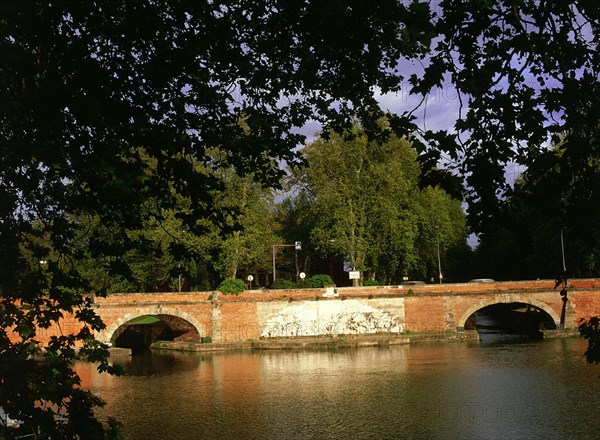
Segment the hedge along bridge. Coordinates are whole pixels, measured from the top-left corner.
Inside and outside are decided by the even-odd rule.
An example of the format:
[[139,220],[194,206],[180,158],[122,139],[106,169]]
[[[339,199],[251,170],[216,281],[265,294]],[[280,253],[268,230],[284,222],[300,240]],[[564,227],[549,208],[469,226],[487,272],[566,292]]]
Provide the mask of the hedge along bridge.
[[[215,292],[153,293],[110,294],[107,298],[96,298],[94,306],[107,327],[96,335],[100,341],[114,343],[131,321],[143,316],[157,317],[169,331],[170,339],[177,341],[198,341],[209,337],[213,342],[242,341],[250,339],[349,334],[385,334],[415,332],[457,332],[474,329],[474,313],[499,304],[512,304],[515,310],[524,310],[537,318],[536,323],[547,329],[559,327],[563,305],[559,287],[556,291],[552,280],[532,281],[405,286],[281,290],[260,290],[246,291],[238,295],[225,295]],[[595,279],[570,280],[565,311],[565,328],[576,328],[580,319],[600,315],[600,279]],[[164,331],[162,335],[148,335],[155,340],[164,339]],[[64,331],[78,324],[65,322]]]

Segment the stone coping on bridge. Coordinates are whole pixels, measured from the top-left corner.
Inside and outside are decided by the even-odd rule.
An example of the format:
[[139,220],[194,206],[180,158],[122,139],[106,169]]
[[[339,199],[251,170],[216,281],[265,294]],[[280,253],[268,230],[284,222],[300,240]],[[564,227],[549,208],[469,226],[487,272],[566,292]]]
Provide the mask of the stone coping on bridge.
[[417,334],[397,333],[364,334],[346,335],[325,335],[302,337],[270,338],[262,338],[255,340],[246,340],[223,342],[202,343],[198,342],[159,341],[152,343],[150,349],[201,352],[209,352],[239,350],[247,349],[254,350],[296,350],[300,349],[315,350],[385,346],[432,342],[446,342],[479,341],[479,334],[473,330],[460,332],[433,332]]
[[[96,297],[95,302],[99,305],[120,304],[140,302],[151,303],[154,296],[158,302],[187,303],[195,303],[205,301],[233,302],[248,301],[279,301],[286,299],[291,302],[296,301],[356,298],[379,298],[413,296],[465,295],[497,292],[502,293],[546,292],[554,290],[555,280],[532,280],[530,281],[502,281],[487,283],[457,283],[439,284],[349,287],[269,290],[265,289],[247,290],[237,295],[226,295],[220,292],[159,292],[137,293],[111,293],[106,298]],[[599,278],[569,280],[569,291],[600,290],[600,279]]]
[[105,297],[94,296],[94,303],[99,305],[110,304],[125,304],[138,302],[151,303],[153,298],[156,298],[157,303],[171,302],[176,303],[196,303],[200,301],[205,301],[210,302],[218,292],[144,292],[142,293],[110,293]]

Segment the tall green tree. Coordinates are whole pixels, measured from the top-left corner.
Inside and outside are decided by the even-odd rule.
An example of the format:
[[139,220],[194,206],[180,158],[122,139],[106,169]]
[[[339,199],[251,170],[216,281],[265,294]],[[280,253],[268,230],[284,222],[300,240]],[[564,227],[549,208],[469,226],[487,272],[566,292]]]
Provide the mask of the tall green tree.
[[92,217],[84,216],[79,219],[80,227],[77,236],[78,247],[80,250],[76,265],[82,277],[87,280],[92,291],[99,293],[173,291],[178,289],[180,279],[194,287],[204,286],[204,290],[209,290],[216,286],[216,279],[211,275],[215,270],[213,261],[222,237],[222,230],[216,223],[212,223],[207,219],[199,219],[199,223],[207,223],[205,231],[202,235],[193,234],[180,218],[183,207],[166,209],[160,209],[154,200],[144,207],[147,211],[140,229],[127,229],[126,236],[128,244],[119,258],[97,250],[92,251],[88,249],[90,241],[102,240],[109,246],[120,246],[111,239],[111,231],[102,224],[97,216]]
[[351,134],[341,135],[333,134],[327,139],[319,139],[307,145],[302,151],[308,164],[295,178],[298,197],[306,200],[308,213],[304,216],[311,219],[311,241],[323,252],[333,252],[343,257],[349,265],[362,272],[364,277],[389,282],[401,280],[403,276],[432,274],[432,259],[437,255],[431,247],[439,237],[443,253],[451,246],[466,241],[466,226],[460,204],[438,189],[428,188],[422,191],[418,186],[419,170],[416,152],[406,140],[392,136],[385,142],[370,141],[362,129],[356,126]]
[[[572,277],[595,277],[600,275],[600,232],[596,220],[600,214],[600,153],[597,128],[580,127],[577,133],[565,134],[560,142],[540,154],[515,184],[514,192],[502,203],[500,213],[493,226],[481,238],[481,244],[478,250],[480,260],[497,269],[499,278],[556,278],[563,270],[563,248],[567,273]],[[570,151],[574,144],[590,152],[588,156],[582,157]]]
[[470,252],[467,245],[468,230],[464,212],[460,201],[453,199],[444,191],[439,188],[428,187],[420,191],[415,208],[417,213],[418,228],[417,247],[419,263],[416,273],[419,279],[439,281],[441,268],[442,281],[463,281],[468,276],[464,266],[467,265]]
[[[371,142],[358,126],[350,136],[332,135],[330,139],[319,139],[307,145],[303,150],[308,165],[303,171],[312,213],[317,220],[312,233],[312,239],[318,247],[324,250],[330,249],[344,257],[349,265],[364,273],[374,272],[385,233],[400,229],[409,229],[404,223],[403,208],[410,202],[409,192],[415,189],[418,176],[416,154],[404,140],[393,137],[385,143]],[[404,235],[400,235],[394,244],[401,248]]]
[[270,267],[271,245],[276,242],[274,223],[274,192],[253,181],[252,176],[240,177],[232,170],[228,170],[224,189],[215,195],[215,207],[227,213],[226,220],[217,249],[218,259],[216,263],[216,268],[223,278],[237,278],[240,272],[248,273],[258,268]]
[[[78,263],[79,271],[90,280],[90,284],[99,292],[150,292],[160,290],[177,290],[181,279],[195,287],[204,286],[206,290],[214,289],[218,280],[226,278],[235,278],[239,270],[246,271],[260,267],[269,267],[270,255],[270,245],[274,242],[273,191],[254,181],[252,176],[239,176],[232,168],[212,170],[197,164],[199,168],[217,175],[221,186],[211,194],[215,210],[220,212],[219,219],[208,217],[196,217],[192,229],[185,219],[191,212],[191,201],[171,188],[169,196],[177,201],[172,207],[164,208],[162,203],[155,199],[149,199],[142,205],[143,225],[138,229],[128,229],[125,236],[132,244],[117,261],[111,256],[100,252],[86,253],[86,246],[93,240],[102,240],[110,246],[114,246],[109,228],[101,223],[98,217],[81,217],[78,239],[83,256]],[[115,263],[119,265],[120,273],[111,266]],[[214,151],[214,158],[218,157],[220,152]],[[201,227],[202,234],[194,233]]]

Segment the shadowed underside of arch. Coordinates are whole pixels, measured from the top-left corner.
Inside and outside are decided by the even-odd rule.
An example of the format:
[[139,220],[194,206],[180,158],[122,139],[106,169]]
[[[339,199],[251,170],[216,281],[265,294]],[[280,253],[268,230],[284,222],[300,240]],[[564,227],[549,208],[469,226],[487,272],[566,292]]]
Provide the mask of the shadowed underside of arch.
[[116,320],[103,331],[97,335],[97,338],[103,342],[109,342],[114,343],[116,339],[123,331],[127,327],[127,323],[136,318],[144,316],[150,316],[155,317],[161,321],[166,328],[170,329],[168,333],[173,340],[196,341],[200,341],[201,337],[205,335],[205,330],[202,324],[196,320],[193,316],[175,309],[165,308],[161,307],[160,310],[144,308],[133,311],[125,314]]
[[464,328],[465,324],[469,317],[479,310],[492,305],[517,303],[530,305],[545,312],[553,321],[554,325],[557,325],[560,321],[560,317],[556,311],[546,303],[532,298],[512,297],[507,297],[503,295],[501,296],[487,299],[483,299],[472,305],[463,313],[457,324],[458,328]]

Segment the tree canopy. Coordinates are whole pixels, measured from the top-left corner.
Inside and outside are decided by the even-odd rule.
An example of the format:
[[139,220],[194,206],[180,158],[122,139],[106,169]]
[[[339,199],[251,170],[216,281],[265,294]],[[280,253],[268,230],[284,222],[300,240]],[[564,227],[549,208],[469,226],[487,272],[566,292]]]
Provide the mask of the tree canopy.
[[[86,422],[93,419],[92,408],[97,402],[77,389],[78,381],[66,364],[74,357],[73,343],[83,344],[82,356],[105,361],[105,353],[92,336],[103,325],[93,314],[89,283],[75,265],[81,249],[79,218],[89,214],[110,233],[93,235],[85,244],[93,254],[106,256],[112,270],[119,270],[119,258],[136,243],[127,232],[143,226],[143,205],[150,199],[157,201],[156,214],[177,205],[176,193],[189,200],[189,209],[177,217],[195,236],[210,231],[210,222],[225,223],[227,213],[215,208],[214,191],[224,187],[217,174],[203,170],[230,164],[241,174],[252,172],[264,184],[276,184],[283,173],[282,163],[298,164],[301,160],[296,147],[305,141],[300,129],[314,120],[327,132],[349,128],[357,118],[372,139],[415,134],[426,180],[447,182],[448,175],[435,170],[440,154],[456,162],[466,177],[472,224],[482,230],[497,210],[497,196],[506,189],[502,164],[514,159],[529,165],[550,134],[569,133],[574,141],[563,147],[579,163],[592,153],[585,141],[586,130],[596,127],[600,104],[598,39],[600,10],[594,2],[484,1],[399,2],[395,0],[367,3],[362,0],[302,1],[287,0],[218,2],[143,0],[135,2],[100,0],[80,2],[4,1],[0,6],[0,317],[0,407],[32,429],[42,429],[54,438],[102,438],[102,426]],[[379,130],[383,112],[374,96],[400,92],[406,86],[419,98],[448,83],[457,88],[462,106],[456,123],[442,131],[420,130],[412,108],[393,115],[389,129]],[[43,354],[36,342],[35,328],[48,326],[70,311],[84,324],[82,332],[57,338]],[[53,424],[56,409],[72,416],[67,424]],[[32,356],[42,356],[57,367],[44,370]],[[215,147],[224,152],[218,161],[210,153]],[[16,339],[9,339],[7,328],[15,331]]]
[[[416,91],[428,94],[433,86],[442,86],[445,81],[455,87],[463,110],[453,127],[456,132],[449,138],[444,131],[423,134],[430,147],[438,146],[434,156],[445,150],[452,160],[457,160],[466,177],[471,225],[477,231],[482,231],[497,212],[498,198],[509,190],[504,173],[504,166],[511,160],[528,166],[545,148],[550,135],[555,138],[562,133],[581,134],[597,126],[597,117],[600,106],[599,80],[600,56],[598,49],[600,25],[600,9],[594,4],[584,1],[562,2],[542,2],[531,0],[516,3],[508,1],[442,1],[438,3],[434,20],[437,37],[432,43],[423,75],[410,77]],[[588,143],[567,149],[581,162],[593,153]]]
[[351,134],[333,134],[327,139],[317,139],[301,149],[307,165],[297,170],[290,180],[296,184],[292,188],[292,205],[301,208],[296,213],[303,228],[294,227],[295,231],[309,230],[309,241],[323,254],[338,255],[367,278],[388,283],[400,283],[404,276],[428,280],[438,276],[438,244],[444,256],[450,248],[466,244],[466,224],[460,203],[438,188],[428,187],[421,190],[418,186],[420,167],[417,161],[417,154],[408,141],[392,135],[384,142],[370,141],[361,126],[355,126]]
[[[568,142],[572,145],[575,137],[567,136],[552,149],[541,153],[516,183],[508,198],[500,203],[499,214],[482,237],[478,251],[480,263],[496,268],[497,278],[502,279],[551,278],[566,270],[570,277],[600,277],[600,230],[596,220],[600,215],[600,170],[597,138],[593,136],[585,137],[585,148],[595,152],[582,161],[574,157],[564,144]],[[584,142],[581,137],[575,142]]]

